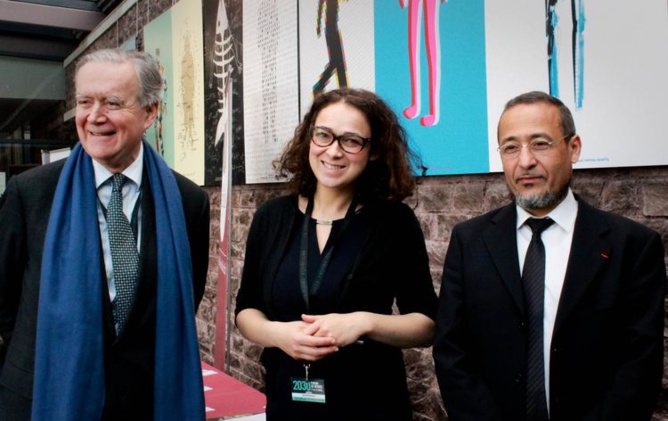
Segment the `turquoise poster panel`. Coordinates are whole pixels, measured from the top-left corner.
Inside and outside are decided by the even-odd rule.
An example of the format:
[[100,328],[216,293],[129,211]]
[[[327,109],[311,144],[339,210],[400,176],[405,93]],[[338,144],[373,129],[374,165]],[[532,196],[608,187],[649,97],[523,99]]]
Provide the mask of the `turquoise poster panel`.
[[[438,0],[406,1],[403,8],[400,1],[375,0],[374,7],[375,37],[375,70],[376,92],[389,102],[398,115],[412,142],[428,168],[427,175],[484,173],[489,172],[484,4],[484,0],[452,0],[445,2]],[[411,78],[411,62],[416,70]],[[417,24],[409,25],[411,16]],[[415,55],[411,57],[411,45]]]

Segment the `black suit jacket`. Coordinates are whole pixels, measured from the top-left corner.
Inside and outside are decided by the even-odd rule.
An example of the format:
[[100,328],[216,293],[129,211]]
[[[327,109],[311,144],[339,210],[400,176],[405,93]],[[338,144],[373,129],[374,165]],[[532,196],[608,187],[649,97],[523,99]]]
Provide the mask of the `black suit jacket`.
[[[5,342],[4,352],[0,353],[0,386],[25,399],[26,411],[30,411],[34,371],[37,312],[42,255],[50,211],[58,179],[65,161],[63,160],[18,175],[11,179],[4,194],[0,199],[0,334]],[[153,410],[153,384],[156,312],[157,252],[153,198],[145,170],[142,192],[142,240],[140,254],[140,278],[135,300],[126,327],[119,337],[115,335],[106,279],[103,275],[104,331],[105,377],[106,392],[105,419],[126,419],[129,413],[138,419],[151,419]],[[174,173],[181,193],[191,253],[195,307],[199,306],[204,290],[209,258],[209,205],[208,194],[180,174]]]
[[[663,243],[657,233],[633,221],[598,210],[579,200],[579,207],[565,279],[559,303],[550,351],[550,404],[552,421],[603,420],[649,420],[655,406],[662,379],[664,292],[666,277]],[[457,225],[453,230],[445,262],[440,294],[434,357],[437,376],[446,410],[452,421],[502,420],[520,421],[525,419],[525,352],[526,320],[517,254],[515,204],[504,207]]]

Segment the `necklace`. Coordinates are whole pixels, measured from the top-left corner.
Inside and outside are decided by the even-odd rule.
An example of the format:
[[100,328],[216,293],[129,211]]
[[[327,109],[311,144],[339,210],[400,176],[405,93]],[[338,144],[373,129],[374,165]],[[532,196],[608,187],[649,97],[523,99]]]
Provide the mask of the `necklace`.
[[315,219],[316,224],[319,225],[332,226],[333,224],[333,220]]

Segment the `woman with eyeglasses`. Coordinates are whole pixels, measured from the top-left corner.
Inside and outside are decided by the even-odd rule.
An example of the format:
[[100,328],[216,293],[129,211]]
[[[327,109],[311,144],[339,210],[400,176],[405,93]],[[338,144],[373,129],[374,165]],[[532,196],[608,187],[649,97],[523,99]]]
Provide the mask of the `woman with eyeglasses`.
[[265,202],[256,212],[249,232],[241,283],[236,304],[236,324],[243,336],[265,348],[261,360],[265,370],[266,420],[412,420],[402,348],[430,346],[434,340],[436,301],[423,234],[413,210],[401,201],[412,194],[417,182],[413,169],[422,169],[419,158],[408,146],[406,135],[395,114],[381,98],[366,90],[343,88],[318,95],[276,164],[277,175],[289,177],[292,194]]

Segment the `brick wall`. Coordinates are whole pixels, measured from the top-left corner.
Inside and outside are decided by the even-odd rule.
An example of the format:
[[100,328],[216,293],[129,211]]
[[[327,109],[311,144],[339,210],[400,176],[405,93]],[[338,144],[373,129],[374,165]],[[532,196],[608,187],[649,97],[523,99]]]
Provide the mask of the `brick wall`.
[[[435,289],[439,290],[443,262],[452,228],[457,223],[505,204],[509,198],[502,176],[498,174],[463,176],[429,177],[423,180],[416,195],[408,201],[413,206],[424,231]],[[643,223],[659,232],[668,248],[668,167],[646,168],[585,170],[576,171],[572,188],[592,205],[612,211]],[[231,264],[229,289],[232,309],[242,270],[246,235],[256,207],[267,199],[285,193],[283,185],[265,185],[234,186],[232,197]],[[447,420],[434,374],[431,349],[411,349],[404,352],[413,404],[415,420]],[[217,272],[218,218],[220,207],[220,196],[217,188],[207,188],[211,196],[212,210],[211,262],[209,269],[209,284],[197,317],[203,358],[208,362],[212,362],[213,351]],[[243,339],[228,317],[230,363],[226,370],[235,377],[262,391],[262,372],[258,361],[261,348]],[[653,421],[668,420],[668,368],[664,372],[663,392]]]

